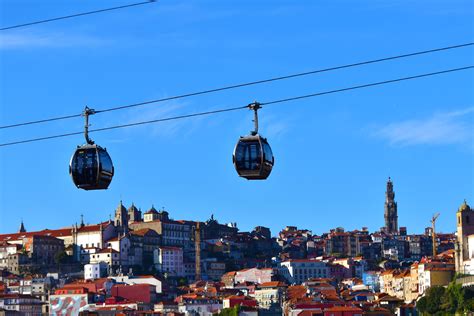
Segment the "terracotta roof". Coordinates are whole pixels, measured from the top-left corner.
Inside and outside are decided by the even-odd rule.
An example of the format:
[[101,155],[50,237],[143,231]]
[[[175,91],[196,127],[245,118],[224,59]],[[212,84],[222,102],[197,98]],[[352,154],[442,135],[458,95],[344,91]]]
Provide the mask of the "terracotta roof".
[[270,282],[265,282],[259,285],[259,287],[284,287],[288,286],[284,283],[279,281],[274,281]]
[[71,233],[72,228],[62,228],[64,229],[60,229],[52,230],[46,229],[39,231],[21,233],[5,234],[1,234],[0,237],[0,241],[23,240],[21,239],[33,236],[50,236],[57,237],[72,236],[72,231]]
[[326,312],[363,312],[363,310],[357,307],[351,306],[336,306],[332,307],[326,308],[323,310]]
[[142,229],[134,230],[129,233],[133,235],[144,236],[148,234],[153,234],[157,236],[159,235],[152,229],[148,228],[144,228]]
[[92,225],[88,225],[78,228],[78,232],[80,233],[89,232],[101,231],[100,230],[101,225],[103,230],[104,229],[110,225],[111,225],[111,223],[107,221],[102,223]]

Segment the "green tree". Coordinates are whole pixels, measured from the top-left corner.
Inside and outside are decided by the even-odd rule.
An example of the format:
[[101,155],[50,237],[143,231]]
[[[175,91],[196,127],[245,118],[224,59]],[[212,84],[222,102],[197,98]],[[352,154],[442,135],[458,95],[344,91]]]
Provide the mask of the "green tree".
[[239,305],[235,305],[234,307],[230,308],[223,309],[218,315],[221,316],[237,316],[239,315],[240,307]]
[[445,294],[445,288],[441,286],[433,286],[428,289],[424,297],[421,298],[417,303],[417,307],[418,311],[422,313],[426,313],[430,315],[435,315],[439,312],[441,312],[442,299]]
[[454,315],[458,313],[470,312],[474,311],[474,291],[462,287],[461,284],[457,284],[453,280],[446,288],[439,286],[435,286],[428,289],[424,297],[420,298],[417,303],[417,310],[423,315]]
[[451,282],[448,286],[442,299],[441,309],[446,312],[453,314],[457,312],[461,312],[463,308],[464,304],[464,300],[465,292],[461,285],[454,282]]

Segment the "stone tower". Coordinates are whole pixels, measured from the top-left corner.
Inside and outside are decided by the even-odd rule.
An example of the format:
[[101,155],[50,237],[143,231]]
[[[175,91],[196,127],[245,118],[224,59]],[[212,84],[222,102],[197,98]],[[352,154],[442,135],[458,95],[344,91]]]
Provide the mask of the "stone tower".
[[114,225],[118,228],[120,233],[127,231],[128,227],[128,217],[127,210],[122,203],[122,201],[121,200],[118,206],[115,211]]
[[395,198],[395,194],[393,190],[393,183],[390,177],[389,177],[387,182],[386,195],[384,210],[385,226],[385,232],[392,234],[398,234],[398,223],[397,204],[394,199]]
[[140,210],[138,210],[134,204],[133,202],[132,204],[128,209],[128,221],[129,223],[138,222],[142,220],[142,215]]
[[469,260],[469,253],[468,236],[474,234],[474,209],[473,211],[464,199],[464,201],[459,208],[456,214],[457,219],[457,230],[456,234],[457,240],[455,246],[455,254],[456,272],[465,273],[464,268],[464,261]]

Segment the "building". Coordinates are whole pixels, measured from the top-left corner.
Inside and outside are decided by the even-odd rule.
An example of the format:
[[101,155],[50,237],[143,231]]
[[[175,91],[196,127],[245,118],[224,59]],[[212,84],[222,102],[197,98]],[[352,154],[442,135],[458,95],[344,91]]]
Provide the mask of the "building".
[[13,312],[18,312],[19,315],[42,315],[42,307],[44,303],[38,298],[30,295],[26,295],[15,293],[10,294],[0,294],[0,310],[3,310]]
[[97,262],[99,263],[88,264],[84,265],[84,279],[87,280],[92,280],[101,278],[107,276],[108,270],[108,265],[104,262]]
[[176,221],[169,219],[168,212],[164,211],[158,212],[153,208],[144,214],[144,221],[131,223],[129,225],[130,228],[136,231],[144,229],[150,229],[155,231],[160,237],[160,241],[162,246],[183,247],[189,250],[193,249],[194,245],[191,239],[193,222],[181,221]]
[[236,272],[234,279],[235,284],[247,282],[251,282],[259,284],[270,282],[276,280],[276,271],[272,268],[265,268],[261,269],[255,268],[246,269],[242,270]]
[[140,210],[138,210],[134,204],[133,202],[132,205],[129,207],[127,211],[128,215],[128,223],[138,222],[142,221],[142,215]]
[[8,267],[7,260],[8,256],[17,253],[20,249],[21,251],[21,245],[8,243],[7,241],[0,241],[0,269],[5,269]]
[[79,312],[87,305],[93,301],[93,294],[89,292],[87,288],[82,287],[73,288],[61,289],[56,290],[54,295],[50,295],[49,300],[49,314],[58,316],[63,315],[79,315]]
[[163,246],[158,248],[158,251],[156,251],[155,262],[158,271],[163,272],[161,273],[166,273],[170,276],[178,276],[180,277],[185,275],[184,267],[183,254],[183,249],[178,247],[167,247]]
[[418,294],[423,295],[428,288],[432,286],[445,286],[449,284],[453,279],[455,271],[455,266],[451,263],[440,262],[432,261],[433,262],[418,263]]
[[259,309],[259,315],[282,315],[282,304],[285,299],[286,288],[287,288],[286,284],[276,281],[271,282],[267,282],[259,285],[254,294],[255,298],[258,303]]
[[131,242],[131,249],[129,252],[129,260],[131,266],[135,265],[148,267],[153,264],[153,256],[154,252],[158,249],[161,242],[161,236],[157,232],[149,228],[140,229],[134,230],[129,233]]
[[474,210],[472,210],[465,200],[458,209],[456,214],[457,232],[456,231],[457,239],[455,246],[455,254],[456,272],[463,274],[474,274],[474,245],[472,244],[474,240],[474,217]]
[[116,284],[112,286],[111,292],[111,296],[116,297],[121,297],[126,299],[130,301],[134,301],[149,304],[156,302],[157,297],[156,286],[149,284]]
[[119,268],[121,263],[120,257],[120,253],[117,251],[111,248],[107,248],[99,251],[94,254],[91,255],[90,262],[92,264],[104,263],[108,265],[109,269],[109,274]]
[[310,278],[325,278],[329,277],[330,273],[329,268],[326,263],[318,260],[306,259],[291,259],[284,261],[279,264],[279,273],[287,280],[289,284],[300,284],[309,279]]
[[156,294],[157,293],[162,293],[162,281],[153,276],[149,275],[139,276],[125,276],[123,275],[119,276],[114,276],[109,278],[115,280],[116,283],[124,283],[129,285],[140,284],[145,284],[154,286]]
[[394,199],[395,197],[395,193],[393,190],[393,182],[389,176],[387,183],[386,196],[384,208],[385,227],[384,228],[385,232],[391,234],[398,234],[398,224],[397,203]]

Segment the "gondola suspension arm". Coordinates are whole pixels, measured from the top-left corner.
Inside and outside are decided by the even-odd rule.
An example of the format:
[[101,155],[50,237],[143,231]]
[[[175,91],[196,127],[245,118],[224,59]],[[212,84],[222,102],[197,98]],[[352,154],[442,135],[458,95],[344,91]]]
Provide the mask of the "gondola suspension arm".
[[92,145],[94,144],[94,141],[89,138],[89,115],[92,115],[96,113],[94,109],[91,109],[86,106],[82,114],[85,118],[85,120],[84,133],[87,144]]
[[255,102],[248,105],[249,109],[253,110],[254,112],[254,121],[253,119],[255,126],[255,130],[250,133],[255,136],[256,135],[258,134],[258,115],[257,110],[261,108],[261,104],[256,101]]

